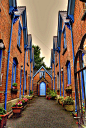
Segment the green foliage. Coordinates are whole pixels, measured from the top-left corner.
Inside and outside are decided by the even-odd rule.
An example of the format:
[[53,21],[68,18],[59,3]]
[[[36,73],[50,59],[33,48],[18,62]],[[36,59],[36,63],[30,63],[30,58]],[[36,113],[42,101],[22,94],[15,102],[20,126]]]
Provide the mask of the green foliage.
[[33,94],[33,92],[34,91],[30,90],[30,94]]
[[52,97],[56,97],[57,94],[56,91],[52,90],[51,91],[48,87],[46,93],[46,94],[51,96]]
[[40,52],[41,54],[40,50],[41,50],[39,46],[37,45],[38,46],[33,45],[32,47],[34,48],[34,55],[35,67],[34,69],[38,69],[37,70],[42,66],[43,66],[48,70],[52,69],[49,67],[50,68],[46,67],[46,66],[44,62],[43,61],[45,57],[40,57]]
[[57,99],[63,100],[65,98],[63,96],[59,96],[59,98]]
[[11,85],[17,87],[17,83],[14,83]]
[[2,115],[6,114],[6,110],[4,108],[0,107],[0,115]]
[[0,117],[0,122],[2,119],[0,115]]
[[74,103],[73,98],[68,96],[67,96],[63,103],[65,105],[73,105]]
[[53,92],[51,89],[50,92],[51,97],[56,97],[57,94],[56,93],[53,89]]

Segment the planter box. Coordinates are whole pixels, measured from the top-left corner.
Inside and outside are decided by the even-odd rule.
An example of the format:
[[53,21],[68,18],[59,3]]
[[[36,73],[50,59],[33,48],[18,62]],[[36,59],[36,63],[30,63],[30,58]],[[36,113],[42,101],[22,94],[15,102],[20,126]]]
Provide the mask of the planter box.
[[13,113],[17,113],[20,114],[22,110],[22,108],[23,106],[19,107],[12,107],[12,109]]
[[74,108],[73,105],[64,105],[65,110],[69,111],[73,111]]
[[27,106],[27,102],[26,102],[22,104],[23,106],[22,105],[22,110],[24,110]]
[[0,115],[2,119],[1,121],[0,119],[0,128],[4,128],[6,126],[7,118],[9,113],[8,113],[4,115]]
[[58,102],[61,106],[62,104],[62,103],[61,99],[58,99]]

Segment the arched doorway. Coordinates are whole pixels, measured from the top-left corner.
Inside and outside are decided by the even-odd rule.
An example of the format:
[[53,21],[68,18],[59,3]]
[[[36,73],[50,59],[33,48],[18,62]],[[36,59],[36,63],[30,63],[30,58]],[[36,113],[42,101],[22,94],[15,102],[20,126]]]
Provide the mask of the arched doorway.
[[86,35],[83,36],[85,37],[83,37],[79,48],[76,54],[74,64],[74,68],[75,84],[76,98],[77,110],[78,126],[81,127],[83,126],[81,125],[86,125]]
[[40,96],[45,96],[46,94],[46,84],[43,82],[41,82],[40,85]]

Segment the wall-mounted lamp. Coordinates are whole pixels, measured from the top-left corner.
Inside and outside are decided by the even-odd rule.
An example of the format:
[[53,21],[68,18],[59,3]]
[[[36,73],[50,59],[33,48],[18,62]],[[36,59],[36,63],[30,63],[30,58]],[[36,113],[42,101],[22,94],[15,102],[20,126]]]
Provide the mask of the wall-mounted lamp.
[[4,49],[5,47],[3,43],[3,41],[4,40],[0,39],[0,49]]
[[60,70],[63,71],[63,68]]
[[23,70],[23,66],[21,66],[21,70]]

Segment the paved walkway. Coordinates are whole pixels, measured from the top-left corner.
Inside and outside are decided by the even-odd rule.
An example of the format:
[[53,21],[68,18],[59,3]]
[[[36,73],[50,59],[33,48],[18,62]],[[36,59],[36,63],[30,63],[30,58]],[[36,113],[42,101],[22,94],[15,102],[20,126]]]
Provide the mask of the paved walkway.
[[77,120],[74,120],[72,115],[70,115],[70,112],[65,111],[62,106],[58,105],[57,105],[56,101],[50,100],[46,100],[46,98],[44,97],[36,97],[38,98],[34,98],[31,104],[26,108],[27,109],[22,112],[22,116],[21,117],[12,119],[13,118],[8,119],[7,123],[7,127],[5,128],[77,128],[76,121]]

